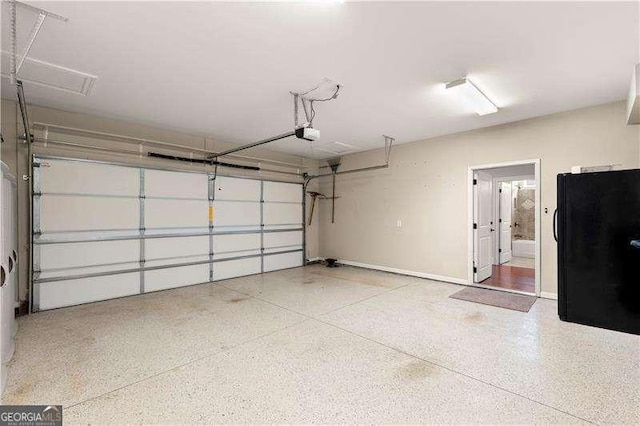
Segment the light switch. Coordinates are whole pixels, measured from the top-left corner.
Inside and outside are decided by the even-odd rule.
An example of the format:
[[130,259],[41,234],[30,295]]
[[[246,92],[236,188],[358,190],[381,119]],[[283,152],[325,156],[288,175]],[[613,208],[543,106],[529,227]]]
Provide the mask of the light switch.
[[398,227],[402,227],[402,222],[401,220],[397,220],[396,225]]

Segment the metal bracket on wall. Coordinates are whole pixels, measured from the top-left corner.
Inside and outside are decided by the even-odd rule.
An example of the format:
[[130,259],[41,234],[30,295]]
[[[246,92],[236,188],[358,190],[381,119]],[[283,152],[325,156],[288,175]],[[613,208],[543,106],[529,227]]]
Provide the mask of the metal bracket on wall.
[[215,190],[215,182],[217,175],[217,168],[216,173],[207,173],[208,183],[208,233],[209,255],[209,280],[213,282],[214,276],[214,212]]
[[142,295],[145,291],[145,284],[144,267],[146,262],[145,251],[145,202],[146,198],[145,187],[145,168],[139,168],[139,256],[140,276],[140,284],[139,291]]

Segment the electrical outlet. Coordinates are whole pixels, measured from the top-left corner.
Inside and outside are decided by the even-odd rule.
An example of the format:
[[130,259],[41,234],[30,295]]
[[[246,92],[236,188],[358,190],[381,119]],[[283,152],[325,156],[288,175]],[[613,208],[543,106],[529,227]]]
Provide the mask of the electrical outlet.
[[402,228],[402,222],[401,220],[397,220],[396,225],[396,227],[400,228],[401,226]]

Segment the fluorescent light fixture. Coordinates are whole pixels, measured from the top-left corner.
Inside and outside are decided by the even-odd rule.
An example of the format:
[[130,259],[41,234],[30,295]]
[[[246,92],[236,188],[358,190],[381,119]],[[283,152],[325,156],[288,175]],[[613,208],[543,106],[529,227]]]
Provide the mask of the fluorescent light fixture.
[[482,93],[470,80],[465,77],[445,84],[448,91],[458,93],[463,102],[469,107],[473,109],[480,116],[497,112],[498,110],[497,106]]

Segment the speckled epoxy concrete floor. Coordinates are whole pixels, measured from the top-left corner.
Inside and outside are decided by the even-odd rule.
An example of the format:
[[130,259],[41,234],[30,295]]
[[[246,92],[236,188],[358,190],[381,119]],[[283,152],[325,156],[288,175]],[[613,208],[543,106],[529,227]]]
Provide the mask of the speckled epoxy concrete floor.
[[637,423],[640,418],[640,337],[558,321],[555,301],[539,299],[528,314],[448,298],[461,286],[348,267],[329,269],[317,265],[46,312],[22,318],[3,404],[64,404],[65,423],[465,423]]

